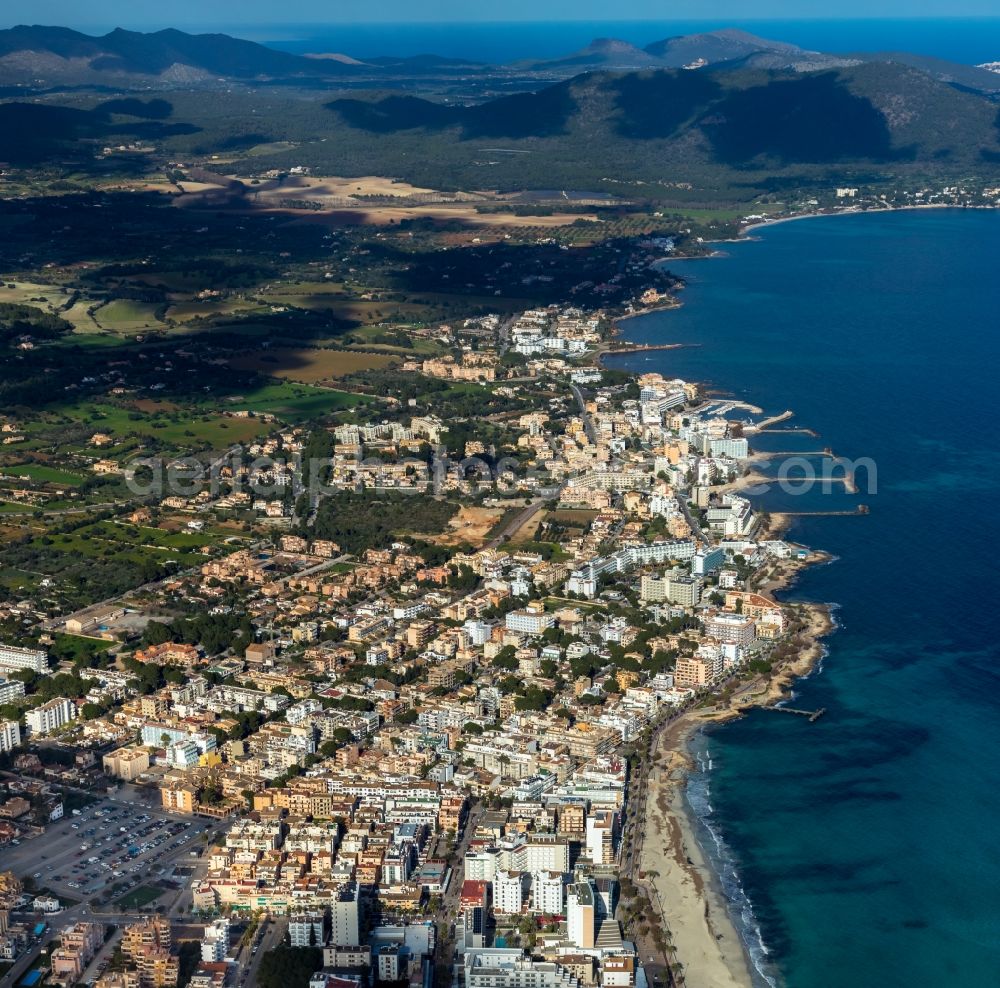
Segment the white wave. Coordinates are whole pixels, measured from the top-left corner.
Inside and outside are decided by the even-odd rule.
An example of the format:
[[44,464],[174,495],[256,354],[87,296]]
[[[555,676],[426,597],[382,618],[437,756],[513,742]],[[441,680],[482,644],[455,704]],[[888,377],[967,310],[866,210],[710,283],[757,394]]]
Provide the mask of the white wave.
[[[753,909],[753,903],[745,891],[739,876],[738,861],[717,827],[713,826],[711,819],[714,812],[710,798],[711,785],[703,769],[689,776],[685,796],[696,822],[695,829],[707,860],[721,886],[729,913],[750,959],[753,978],[757,988],[778,988],[778,982],[769,962],[770,954]],[[698,765],[705,764],[699,756]]]

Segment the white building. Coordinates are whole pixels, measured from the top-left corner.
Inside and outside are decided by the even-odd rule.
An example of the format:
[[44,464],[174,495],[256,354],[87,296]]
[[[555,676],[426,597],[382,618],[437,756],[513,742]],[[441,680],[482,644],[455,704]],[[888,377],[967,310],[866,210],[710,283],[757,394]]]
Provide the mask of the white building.
[[491,848],[478,851],[468,851],[464,858],[464,880],[492,881],[497,868],[497,851]]
[[0,677],[0,704],[13,702],[25,696],[25,684],[19,680],[8,680]]
[[705,622],[705,633],[715,638],[723,644],[732,644],[744,647],[751,645],[756,637],[756,625],[753,618],[719,611]]
[[360,943],[359,934],[359,896],[357,884],[346,884],[338,889],[336,898],[331,902],[331,929],[329,941],[330,946],[356,946]]
[[49,671],[47,653],[43,651],[23,648],[0,644],[0,669],[11,669],[15,670],[28,669],[41,674]]
[[466,951],[464,958],[464,981],[466,988],[580,988],[580,981],[565,969],[552,962],[540,961],[525,956],[519,948],[485,948]]
[[615,813],[609,810],[599,810],[587,817],[586,828],[586,849],[589,857],[594,864],[611,864],[614,859]]
[[595,944],[596,912],[594,890],[589,882],[579,882],[568,886],[566,911],[567,921],[567,935],[570,942],[584,950],[593,949]]
[[201,945],[201,958],[203,962],[209,963],[225,961],[229,953],[230,945],[229,919],[223,917],[217,919],[210,925],[205,928]]
[[4,721],[0,723],[0,752],[8,752],[21,744],[21,733],[19,723],[15,721]]
[[721,438],[710,440],[709,447],[711,457],[726,457],[734,459],[745,459],[749,456],[748,441],[744,438]]
[[538,834],[510,841],[505,840],[498,850],[496,861],[497,869],[522,871],[532,874],[542,871],[569,871],[569,844],[567,838]]
[[535,873],[532,877],[532,912],[550,916],[560,916],[564,914],[565,902],[565,878],[564,873],[557,871],[543,871]]
[[26,723],[29,734],[34,735],[46,734],[67,724],[76,717],[76,707],[68,698],[56,698],[26,713]]
[[317,910],[293,914],[289,920],[289,935],[291,947],[297,947],[324,946],[325,933],[324,928],[324,914]]
[[493,907],[495,913],[517,914],[521,913],[524,906],[526,889],[528,877],[525,873],[517,871],[499,870],[494,877],[493,886]]
[[399,944],[384,944],[378,948],[377,958],[378,978],[379,982],[393,983],[399,981],[403,974],[402,958]]
[[553,614],[546,612],[540,605],[509,613],[506,617],[506,629],[513,631],[534,636],[541,634],[555,624],[555,618]]

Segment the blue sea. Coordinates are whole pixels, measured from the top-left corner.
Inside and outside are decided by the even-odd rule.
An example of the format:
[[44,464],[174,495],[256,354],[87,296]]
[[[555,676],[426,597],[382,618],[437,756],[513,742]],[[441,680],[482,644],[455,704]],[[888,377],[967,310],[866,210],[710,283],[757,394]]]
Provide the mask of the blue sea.
[[808,49],[839,53],[870,51],[905,51],[971,64],[1000,60],[1000,18],[833,19],[665,19],[660,20],[464,23],[286,24],[241,26],[233,23],[219,24],[218,29],[296,53],[323,51],[346,53],[356,58],[433,54],[497,64],[524,59],[547,59],[566,55],[601,37],[613,37],[643,46],[668,37],[734,27],[771,39],[792,43]]
[[688,342],[699,347],[620,359],[619,365],[700,380],[773,411],[795,409],[795,424],[816,429],[822,436],[763,435],[757,445],[784,451],[830,448],[848,458],[870,457],[878,467],[874,492],[762,496],[763,504],[798,511],[870,505],[867,517],[801,517],[789,538],[829,551],[836,561],[806,571],[787,599],[835,602],[839,624],[820,669],[795,686],[795,706],[828,711],[817,723],[761,710],[700,738],[695,747],[702,769],[689,781],[688,798],[700,821],[700,837],[718,868],[753,956],[768,981],[797,988],[1000,985],[1000,641],[996,619],[997,524],[991,513],[1000,487],[996,434],[1000,407],[1000,211],[927,210],[811,219],[765,228],[754,242],[720,245],[725,256],[670,265],[689,280],[680,310],[651,314],[627,323],[627,337],[638,342]]

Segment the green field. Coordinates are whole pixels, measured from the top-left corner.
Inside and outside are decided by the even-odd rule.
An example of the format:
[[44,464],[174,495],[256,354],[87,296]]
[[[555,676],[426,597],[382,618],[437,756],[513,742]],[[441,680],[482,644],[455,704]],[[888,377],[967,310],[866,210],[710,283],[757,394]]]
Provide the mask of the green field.
[[148,329],[166,329],[166,325],[157,318],[157,304],[123,299],[118,299],[107,303],[95,311],[94,319],[101,328],[117,333],[130,333]]
[[80,486],[86,478],[82,475],[42,464],[31,463],[14,466],[0,467],[0,476],[15,478],[25,477],[33,482],[66,486]]
[[[144,561],[154,561],[158,563],[173,561],[181,568],[192,567],[204,561],[204,556],[198,552],[148,544],[140,544],[130,541],[124,530],[118,539],[81,530],[73,533],[41,537],[31,542],[31,548],[40,551],[42,555],[38,564],[41,570],[58,570],[58,557],[76,562],[87,561],[121,567],[130,566],[141,566]],[[46,565],[46,560],[52,560],[56,565]]]
[[31,592],[37,589],[42,576],[12,567],[0,565],[0,585],[12,591]]
[[186,322],[194,319],[215,316],[249,312],[265,312],[264,308],[255,302],[241,299],[213,299],[204,301],[200,300],[180,301],[170,305],[166,313],[166,319],[182,322]]
[[164,890],[144,885],[138,887],[116,900],[116,905],[125,910],[137,910],[157,900],[164,894]]
[[[162,411],[148,411],[101,403],[77,405],[62,409],[62,413],[79,422],[85,422],[96,431],[105,432],[120,441],[129,436],[148,438],[154,437],[164,444],[180,450],[206,445],[214,449],[256,438],[267,431],[266,424],[250,419],[236,419],[218,414],[214,407],[209,412],[207,403],[193,413],[166,403]],[[106,456],[108,451],[94,450],[95,455]]]
[[171,532],[163,529],[120,522],[107,521],[98,523],[78,529],[74,534],[89,535],[93,538],[119,542],[128,547],[136,546],[166,550],[184,554],[200,550],[203,546],[212,544],[233,534],[214,531],[202,531],[198,532],[184,531]]
[[97,639],[85,636],[79,636],[62,633],[54,636],[54,644],[51,650],[52,654],[62,659],[67,659],[74,662],[78,659],[86,659],[97,653],[106,651],[111,643],[101,639]]
[[368,397],[331,389],[288,383],[282,383],[264,386],[234,401],[234,407],[250,410],[259,413],[269,413],[293,424],[355,406],[373,400]]

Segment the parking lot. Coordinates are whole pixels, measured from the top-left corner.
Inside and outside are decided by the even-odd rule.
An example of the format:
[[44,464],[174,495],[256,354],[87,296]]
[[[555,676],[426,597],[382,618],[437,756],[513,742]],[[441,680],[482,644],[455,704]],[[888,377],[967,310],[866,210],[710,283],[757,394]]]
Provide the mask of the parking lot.
[[208,821],[176,817],[161,812],[134,798],[136,794],[128,790],[119,796],[101,800],[48,826],[44,835],[8,847],[4,852],[5,865],[21,877],[31,877],[37,890],[45,889],[63,900],[86,901],[105,898],[116,885],[115,898],[131,895],[130,908],[138,908],[153,898],[144,891],[135,891],[146,883],[169,876],[174,863],[188,862],[192,851],[201,850],[204,845],[198,838],[213,825]]

